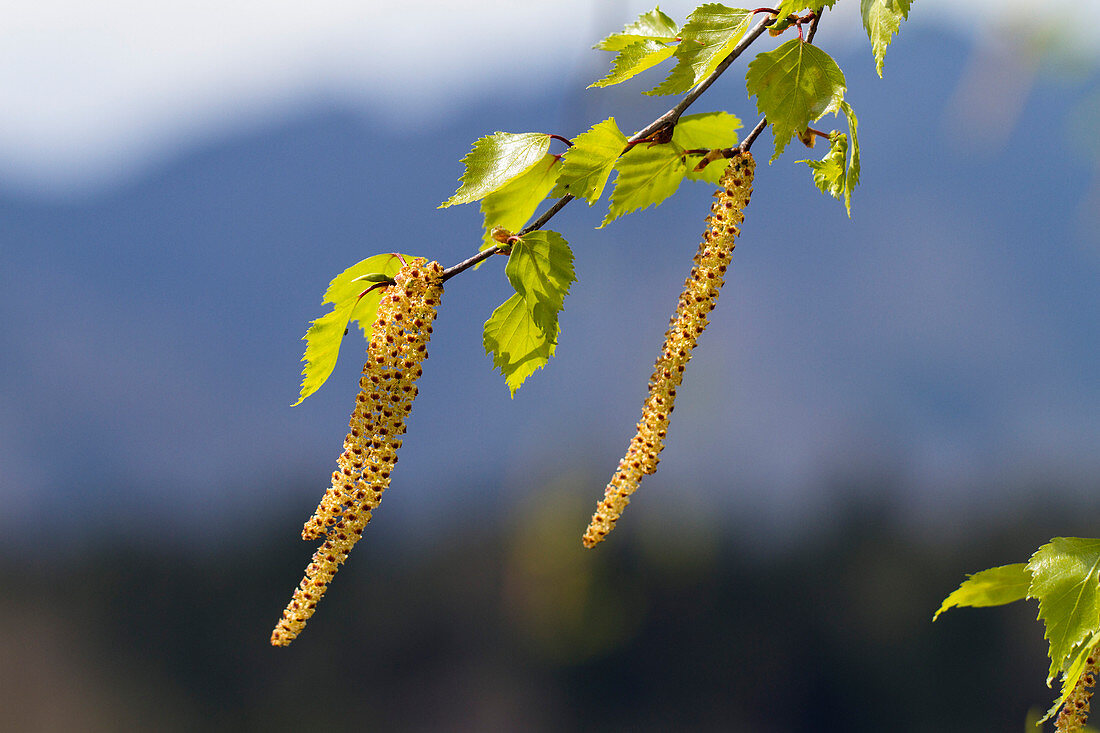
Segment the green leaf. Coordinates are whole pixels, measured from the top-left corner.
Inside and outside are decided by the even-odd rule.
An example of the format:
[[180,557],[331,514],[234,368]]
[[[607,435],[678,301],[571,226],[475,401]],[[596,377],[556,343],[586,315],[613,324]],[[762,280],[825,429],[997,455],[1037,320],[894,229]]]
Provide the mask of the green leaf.
[[882,77],[885,52],[893,37],[899,30],[901,21],[907,19],[912,0],[861,0],[860,8],[864,26],[871,41],[873,54],[876,60],[876,68],[878,75]]
[[370,288],[372,283],[356,280],[365,275],[377,273],[392,277],[402,266],[398,255],[390,253],[372,256],[348,268],[331,281],[323,297],[323,302],[335,305],[332,311],[313,321],[303,338],[307,343],[302,361],[307,362],[303,370],[299,399],[291,406],[296,406],[313,393],[325,382],[335,367],[341,343],[350,320],[357,320],[367,338],[381,297],[382,288],[377,288],[360,297],[361,293]]
[[814,182],[821,191],[839,199],[845,192],[846,163],[848,148],[848,138],[846,134],[833,132],[829,140],[829,149],[825,155],[820,161],[810,160],[801,160],[796,162],[807,164],[811,168]]
[[460,180],[461,184],[454,195],[437,208],[443,208],[458,204],[468,203],[482,198],[499,189],[538,163],[548,151],[551,138],[547,133],[512,133],[496,132],[475,142],[470,152],[463,159],[465,170]]
[[746,9],[733,9],[717,3],[710,3],[699,6],[691,13],[686,24],[680,32],[681,40],[675,51],[677,63],[664,82],[645,94],[657,95],[676,94],[685,92],[696,86],[715,70],[741,39],[748,27],[752,18],[752,12]]
[[528,233],[513,245],[505,270],[510,283],[532,312],[534,320],[544,333],[557,333],[557,320],[570,286],[575,281],[574,258],[566,240],[557,232],[543,230]]
[[777,17],[784,18],[792,14],[801,14],[802,11],[807,10],[819,13],[826,7],[832,7],[837,0],[785,0],[776,9],[778,10]]
[[804,131],[810,123],[839,108],[846,91],[846,82],[842,71],[829,55],[812,44],[793,39],[768,52],[762,52],[749,64],[746,78],[748,93],[757,97],[757,110],[768,118],[775,140],[775,152],[771,160],[776,160],[793,136]]
[[496,241],[492,239],[491,232],[494,227],[502,227],[511,232],[518,232],[531,218],[539,205],[554,188],[562,169],[557,156],[546,154],[543,158],[524,173],[482,200],[481,207],[484,217],[484,231],[482,249],[495,245]]
[[1100,642],[1100,632],[1091,635],[1078,649],[1072,660],[1063,673],[1063,681],[1060,695],[1054,704],[1041,719],[1035,722],[1037,726],[1054,716],[1064,704],[1076,685],[1087,664],[1087,660],[1090,654],[1094,652]]
[[1039,618],[1045,623],[1051,661],[1048,683],[1062,670],[1075,647],[1100,628],[1100,539],[1054,538],[1050,543],[1042,546],[1032,557],[1027,566],[1032,576],[1028,597],[1039,599]]
[[559,233],[551,231],[535,231],[527,234],[513,244],[505,273],[517,292],[496,309],[485,325],[483,340],[486,352],[493,355],[494,366],[504,375],[512,396],[530,374],[545,365],[554,352],[559,331],[558,316],[569,288],[575,277],[572,253],[563,237]]
[[[727,112],[713,112],[684,116],[679,119],[674,129],[672,141],[686,150],[697,149],[719,149],[730,148],[738,142],[737,130],[742,127],[741,119]],[[717,186],[725,167],[724,161],[715,161],[706,166],[702,171],[693,171],[695,159],[689,159],[686,176],[689,180],[704,181]]]
[[631,44],[620,51],[613,62],[611,71],[603,78],[591,84],[588,88],[609,86],[623,82],[671,57],[676,50],[676,46],[652,39],[643,39]]
[[674,143],[650,145],[641,144],[634,147],[615,162],[617,174],[608,212],[599,228],[628,213],[659,203],[674,194],[687,172],[682,148]]
[[857,130],[859,121],[848,102],[841,102],[840,109],[845,112],[851,138],[841,133],[834,132],[831,138],[829,151],[821,161],[803,160],[812,168],[815,184],[819,189],[839,199],[843,196],[849,219],[851,215],[850,203],[852,192],[860,179],[860,156]]
[[987,569],[971,575],[953,592],[944,601],[933,617],[934,622],[942,612],[954,607],[985,607],[1001,605],[1025,599],[1032,579],[1025,562]]
[[611,117],[577,136],[572,145],[564,154],[561,173],[553,196],[570,194],[588,201],[590,205],[599,199],[616,161],[626,147],[627,139],[617,126],[615,119]]
[[620,51],[640,40],[651,39],[667,42],[674,42],[679,33],[677,25],[670,17],[661,12],[659,7],[647,13],[640,15],[635,22],[624,27],[623,32],[609,35],[596,44],[593,48],[615,52]]
[[845,113],[849,128],[850,140],[850,148],[845,179],[844,192],[846,208],[850,219],[850,203],[852,191],[859,182],[861,172],[860,155],[858,136],[858,120],[851,106],[846,101],[841,103],[841,108]]
[[493,365],[504,375],[512,397],[529,375],[546,364],[555,351],[558,331],[545,332],[539,325],[524,298],[518,294],[514,294],[495,310],[484,326],[483,343],[486,352],[493,356]]

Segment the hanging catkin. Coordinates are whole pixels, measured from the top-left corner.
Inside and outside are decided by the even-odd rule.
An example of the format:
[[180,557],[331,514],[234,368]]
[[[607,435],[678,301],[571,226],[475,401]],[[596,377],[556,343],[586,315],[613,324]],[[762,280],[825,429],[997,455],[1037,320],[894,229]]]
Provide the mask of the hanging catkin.
[[330,486],[313,516],[306,522],[302,535],[306,540],[325,537],[271,636],[271,644],[283,647],[295,639],[311,616],[338,569],[360,537],[386,490],[405,428],[405,422],[417,393],[416,381],[422,373],[421,363],[427,356],[427,345],[432,332],[432,324],[442,293],[442,267],[419,257],[402,266],[382,295],[376,313],[356,403],[349,422],[349,430]]
[[724,172],[707,222],[709,226],[694,258],[695,265],[686,280],[649,383],[649,391],[636,432],[597,506],[582,543],[590,548],[601,542],[613,528],[644,475],[655,473],[663,445],[678,386],[697,340],[707,325],[707,315],[715,306],[743,219],[743,210],[751,196],[755,162],[748,151],[735,154]]

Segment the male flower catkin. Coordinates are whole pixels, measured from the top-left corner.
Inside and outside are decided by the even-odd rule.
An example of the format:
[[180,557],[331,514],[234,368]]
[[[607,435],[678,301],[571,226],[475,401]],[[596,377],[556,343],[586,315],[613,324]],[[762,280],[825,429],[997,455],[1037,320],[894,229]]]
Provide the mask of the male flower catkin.
[[405,421],[417,394],[416,381],[422,373],[421,363],[427,356],[427,345],[442,292],[443,268],[438,263],[419,258],[410,261],[399,270],[379,301],[355,407],[349,422],[349,430],[331,482],[314,515],[304,524],[303,539],[325,538],[271,636],[271,644],[283,647],[295,639],[315,610],[337,570],[359,538],[386,490],[405,428]]
[[735,153],[723,174],[707,222],[709,226],[694,258],[695,265],[686,280],[649,383],[649,391],[636,432],[609,483],[583,538],[583,545],[590,548],[601,542],[613,528],[644,475],[655,473],[673,408],[677,388],[681,383],[684,370],[699,337],[707,325],[707,315],[715,306],[743,219],[743,210],[751,196],[755,162],[749,152]]

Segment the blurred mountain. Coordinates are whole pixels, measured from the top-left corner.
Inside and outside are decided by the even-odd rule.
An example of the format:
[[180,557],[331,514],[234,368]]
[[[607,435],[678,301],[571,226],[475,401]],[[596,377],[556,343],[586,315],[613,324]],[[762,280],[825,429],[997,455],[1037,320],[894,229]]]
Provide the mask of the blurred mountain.
[[[849,222],[839,204],[815,192],[795,150],[773,166],[762,166],[726,292],[685,381],[661,472],[648,481],[655,503],[677,499],[711,506],[723,517],[757,516],[769,530],[814,520],[826,508],[814,488],[835,475],[887,473],[914,517],[982,510],[1025,495],[1023,485],[1089,486],[1097,475],[1100,401],[1096,232],[1076,225],[1094,171],[1052,131],[1077,103],[1079,86],[1038,83],[1019,112],[1008,149],[973,151],[954,136],[944,92],[960,75],[970,52],[957,40],[923,30],[892,49],[885,82],[876,78],[866,57],[840,58],[861,123],[864,175]],[[395,130],[359,110],[315,99],[297,115],[183,152],[176,161],[124,186],[74,198],[32,198],[11,188],[0,194],[0,312],[4,313],[0,371],[0,523],[6,541],[17,542],[45,521],[79,534],[105,527],[150,528],[189,543],[290,502],[308,513],[315,492],[289,494],[288,476],[322,489],[339,445],[355,386],[361,342],[350,337],[338,368],[322,391],[294,409],[303,334],[331,277],[360,258],[382,251],[407,251],[454,263],[476,250],[480,218],[476,208],[434,209],[453,190],[462,158],[474,138],[497,129],[576,132],[614,113],[624,129],[641,126],[669,104],[622,90],[571,93],[591,72],[584,68],[558,88],[471,102],[467,112],[439,124]],[[553,222],[576,249],[579,279],[567,301],[558,356],[511,400],[481,349],[480,325],[508,290],[499,262],[458,278],[448,287],[389,510],[407,522],[468,521],[467,508],[521,498],[539,480],[575,469],[609,472],[630,435],[657,344],[695,247],[710,196],[705,186],[687,184],[671,202],[595,232],[602,211],[575,204]],[[717,84],[699,111],[724,105],[752,122],[737,78]],[[757,146],[762,159],[772,143],[765,134]]]

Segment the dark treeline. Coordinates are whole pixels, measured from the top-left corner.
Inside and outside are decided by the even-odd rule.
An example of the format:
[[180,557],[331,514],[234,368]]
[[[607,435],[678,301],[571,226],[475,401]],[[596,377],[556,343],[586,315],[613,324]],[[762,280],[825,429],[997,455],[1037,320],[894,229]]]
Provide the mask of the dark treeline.
[[10,555],[1,559],[0,728],[30,731],[469,730],[1022,731],[1028,709],[1049,706],[1043,633],[1032,603],[988,610],[956,609],[932,626],[931,613],[968,571],[1024,559],[1041,541],[1083,525],[1082,515],[1019,512],[1019,520],[948,541],[905,529],[893,510],[849,511],[843,520],[785,549],[749,551],[731,536],[683,534],[665,526],[657,538],[637,521],[596,551],[582,550],[578,534],[589,507],[550,499],[519,526],[495,522],[436,543],[430,551],[391,548],[381,538],[356,550],[301,638],[287,649],[271,649],[267,637],[308,556],[288,519],[201,554],[112,539],[64,560]]

